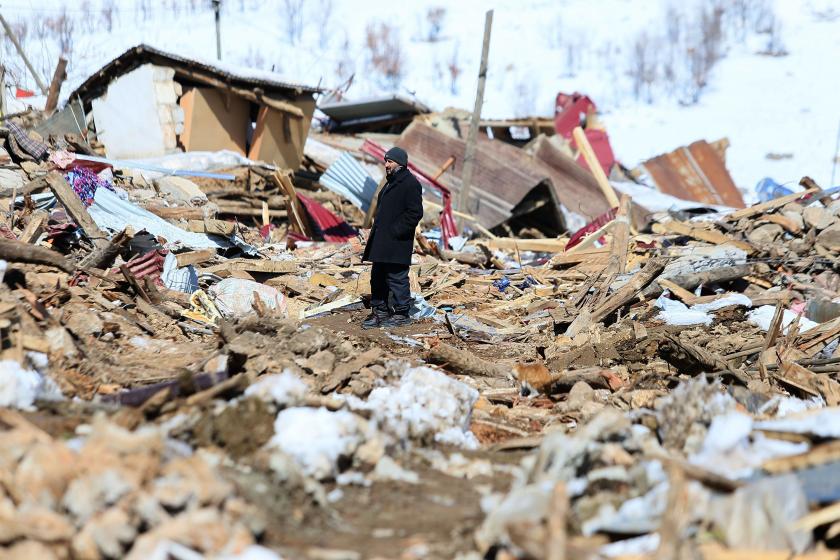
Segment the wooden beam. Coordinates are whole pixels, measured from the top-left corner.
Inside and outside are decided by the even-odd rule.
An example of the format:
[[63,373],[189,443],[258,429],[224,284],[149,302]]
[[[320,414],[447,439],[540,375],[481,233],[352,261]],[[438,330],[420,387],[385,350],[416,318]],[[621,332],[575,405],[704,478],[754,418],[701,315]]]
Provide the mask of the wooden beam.
[[652,229],[655,233],[662,234],[666,234],[670,233],[687,236],[697,240],[719,245],[724,244],[730,244],[751,254],[755,249],[748,243],[736,240],[718,231],[696,226],[677,220],[671,220],[667,222],[653,224]]
[[582,128],[579,126],[573,130],[573,137],[578,148],[586,161],[590,171],[595,178],[610,207],[616,209],[619,205],[619,200],[592,148]]
[[181,253],[175,255],[178,267],[182,267],[190,265],[202,264],[212,259],[216,256],[216,249],[201,249],[203,250],[198,250]]
[[30,216],[29,221],[18,239],[25,243],[32,243],[37,240],[40,235],[45,230],[45,226],[49,216],[45,211],[36,211]]
[[74,221],[81,228],[97,249],[102,249],[108,246],[108,237],[106,233],[100,229],[91,217],[83,203],[66,180],[60,173],[53,171],[46,176],[46,180],[58,200],[64,207],[67,213]]
[[789,203],[794,202],[807,195],[815,193],[821,190],[815,187],[799,193],[794,193],[773,199],[769,201],[751,206],[751,207],[735,211],[722,218],[727,221],[736,221],[743,218],[747,218],[779,208]]
[[57,106],[62,85],[67,76],[66,69],[68,62],[62,55],[58,61],[49,89],[44,111],[47,115],[51,115],[55,110]]
[[488,248],[492,250],[512,250],[542,252],[557,253],[562,253],[569,239],[533,239],[503,238],[497,237],[484,241]]
[[276,261],[265,259],[264,260],[238,258],[225,261],[225,262],[201,269],[199,273],[216,273],[220,271],[240,271],[277,274],[293,273],[298,271],[300,267],[299,263],[295,261]]

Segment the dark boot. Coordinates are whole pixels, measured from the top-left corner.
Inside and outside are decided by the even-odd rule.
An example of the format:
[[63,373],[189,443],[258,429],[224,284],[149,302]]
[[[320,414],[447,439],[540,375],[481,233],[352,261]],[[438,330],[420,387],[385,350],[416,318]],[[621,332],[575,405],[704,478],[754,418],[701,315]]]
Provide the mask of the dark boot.
[[373,308],[368,316],[362,321],[362,329],[371,329],[380,327],[382,323],[389,318],[389,312],[386,310],[377,308]]
[[384,328],[392,328],[405,326],[415,322],[409,315],[407,311],[398,311],[380,323],[380,326]]

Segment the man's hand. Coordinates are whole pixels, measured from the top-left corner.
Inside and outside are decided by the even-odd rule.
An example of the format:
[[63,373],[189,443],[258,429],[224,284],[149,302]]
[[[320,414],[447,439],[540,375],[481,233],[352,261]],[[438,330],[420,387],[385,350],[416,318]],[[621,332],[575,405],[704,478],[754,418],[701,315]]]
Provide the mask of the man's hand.
[[358,231],[358,236],[359,240],[362,244],[366,244],[369,238],[370,230],[369,228],[365,229],[360,228]]

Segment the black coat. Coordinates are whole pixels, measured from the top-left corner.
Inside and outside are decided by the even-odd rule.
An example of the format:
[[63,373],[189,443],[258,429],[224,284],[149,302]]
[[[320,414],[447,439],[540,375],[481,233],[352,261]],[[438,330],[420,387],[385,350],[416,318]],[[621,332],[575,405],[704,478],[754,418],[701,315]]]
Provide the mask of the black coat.
[[407,168],[403,167],[390,177],[378,196],[376,215],[363,256],[363,261],[409,265],[411,261],[415,230],[423,215],[422,190],[420,183]]

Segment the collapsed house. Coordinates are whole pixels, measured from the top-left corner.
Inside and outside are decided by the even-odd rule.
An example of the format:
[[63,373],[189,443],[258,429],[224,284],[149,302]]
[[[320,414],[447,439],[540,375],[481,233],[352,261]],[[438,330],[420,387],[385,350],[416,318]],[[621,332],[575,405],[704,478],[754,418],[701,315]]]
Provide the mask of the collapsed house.
[[269,72],[231,67],[216,61],[210,63],[165,52],[146,45],[141,45],[128,50],[101,68],[70,94],[68,107],[51,119],[77,124],[80,114],[87,115],[90,127],[104,147],[107,157],[122,159],[156,157],[179,151],[207,151],[230,150],[254,160],[272,163],[284,168],[295,169],[299,168],[315,105],[314,95],[320,88],[284,81],[279,75]]

